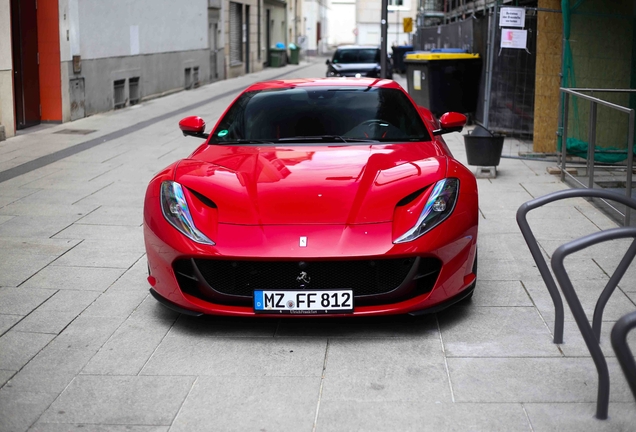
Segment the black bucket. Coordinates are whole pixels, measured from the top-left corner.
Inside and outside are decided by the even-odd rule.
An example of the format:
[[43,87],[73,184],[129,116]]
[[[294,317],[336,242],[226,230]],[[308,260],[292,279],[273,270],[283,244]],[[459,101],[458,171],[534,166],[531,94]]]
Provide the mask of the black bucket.
[[498,166],[500,162],[504,140],[504,136],[500,135],[494,135],[484,128],[477,126],[472,134],[464,135],[465,146],[468,164],[475,166]]

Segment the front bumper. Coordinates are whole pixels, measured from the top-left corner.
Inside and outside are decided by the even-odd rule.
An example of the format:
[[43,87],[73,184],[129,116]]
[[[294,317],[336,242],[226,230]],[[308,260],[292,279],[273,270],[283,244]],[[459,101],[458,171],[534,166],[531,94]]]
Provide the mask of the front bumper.
[[[219,233],[224,233],[216,246],[203,246],[190,241],[160,218],[145,221],[144,230],[153,296],[161,298],[163,303],[183,313],[240,316],[255,316],[249,289],[293,289],[292,285],[280,287],[281,280],[271,274],[286,273],[281,268],[295,268],[302,263],[342,272],[347,268],[364,280],[359,288],[369,287],[364,291],[354,291],[354,316],[371,315],[416,314],[431,308],[443,307],[469,293],[476,278],[472,271],[476,247],[477,225],[457,211],[443,223],[415,241],[403,244],[391,243],[391,223],[353,226],[343,230],[328,226],[269,226],[265,227],[225,226]],[[402,274],[393,275],[388,283],[371,286],[374,275],[366,275],[364,268],[374,262],[383,264],[391,261],[406,263]],[[221,288],[213,275],[224,272],[224,278],[244,278],[238,288],[225,282]],[[313,239],[312,248],[288,247],[304,234]],[[269,272],[260,270],[259,262],[274,264],[275,269]],[[352,288],[352,286],[330,286],[328,277],[324,289]],[[239,270],[234,276],[223,270],[233,266]],[[345,276],[343,284],[353,285],[351,277]],[[206,263],[213,263],[212,267],[202,269]],[[257,271],[253,278],[245,276]],[[329,317],[350,315],[329,314]],[[399,268],[387,271],[399,273]],[[287,315],[293,317],[303,317],[306,315]]]

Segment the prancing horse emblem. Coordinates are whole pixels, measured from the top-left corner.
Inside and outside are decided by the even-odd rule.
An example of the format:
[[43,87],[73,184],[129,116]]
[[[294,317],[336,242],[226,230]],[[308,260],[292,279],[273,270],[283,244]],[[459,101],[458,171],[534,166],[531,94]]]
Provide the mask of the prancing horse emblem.
[[304,271],[303,270],[297,278],[296,277],[297,282],[302,283],[309,284],[311,280],[310,276]]
[[306,247],[307,245],[307,238],[306,236],[302,236],[300,237],[299,246],[302,247]]

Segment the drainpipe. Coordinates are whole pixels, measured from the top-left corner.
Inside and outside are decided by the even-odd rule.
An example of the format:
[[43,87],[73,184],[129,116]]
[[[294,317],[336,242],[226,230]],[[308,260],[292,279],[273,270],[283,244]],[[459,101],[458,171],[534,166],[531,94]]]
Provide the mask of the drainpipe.
[[381,25],[381,78],[387,78],[387,36],[388,25],[387,21],[388,17],[388,0],[382,0]]

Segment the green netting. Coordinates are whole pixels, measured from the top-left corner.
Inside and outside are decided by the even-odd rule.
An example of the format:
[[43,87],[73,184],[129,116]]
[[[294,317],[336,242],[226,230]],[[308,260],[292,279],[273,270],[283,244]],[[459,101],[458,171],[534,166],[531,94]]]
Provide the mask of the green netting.
[[[571,11],[579,6],[583,0],[579,0],[571,10],[569,4],[569,0],[561,0],[563,23],[563,34],[564,44],[563,48],[562,81],[561,86],[564,88],[576,88],[576,80],[574,72],[572,53],[570,42],[571,20]],[[570,101],[574,116],[573,129],[575,135],[579,135],[580,131],[580,126],[578,108],[578,98],[571,96]],[[561,151],[562,141],[562,136],[559,134],[557,145],[558,150]],[[561,105],[563,108],[565,101],[565,96],[562,92],[561,97]],[[570,151],[570,138],[566,145],[567,150]],[[582,142],[576,139],[574,141]]]
[[[584,4],[587,0],[577,0],[572,7],[569,0],[561,0],[563,23],[563,53],[561,86],[564,88],[577,88],[577,84],[571,44],[570,43],[571,23],[572,14],[576,12],[579,7]],[[578,138],[583,136],[579,112],[579,99],[575,96],[570,95],[569,100],[569,109],[572,113],[569,117],[567,136],[567,152],[583,158],[587,158],[588,148],[588,142],[582,140]],[[595,160],[600,162],[609,163],[615,163],[623,161],[627,158],[627,152],[624,148],[608,147],[604,147],[595,146]],[[557,142],[557,149],[561,152],[562,140],[562,134],[559,134]],[[562,92],[561,97],[561,106],[563,110],[565,100],[565,96]]]
[[[615,163],[623,161],[627,158],[627,151],[623,149],[611,147],[605,147],[601,148],[596,145],[594,159],[596,162],[607,163]],[[573,137],[567,137],[567,152],[576,156],[587,159],[588,155],[588,143]]]

